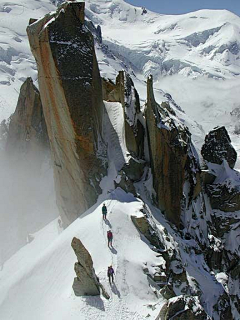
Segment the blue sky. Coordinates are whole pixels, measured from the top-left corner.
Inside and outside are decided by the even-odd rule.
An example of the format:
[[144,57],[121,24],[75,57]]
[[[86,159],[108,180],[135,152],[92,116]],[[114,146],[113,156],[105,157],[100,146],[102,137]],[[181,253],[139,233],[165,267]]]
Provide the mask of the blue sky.
[[226,9],[231,11],[240,16],[240,0],[124,0],[127,2],[132,4],[136,6],[143,6],[153,11],[158,12],[165,14],[180,14],[198,10],[201,9]]

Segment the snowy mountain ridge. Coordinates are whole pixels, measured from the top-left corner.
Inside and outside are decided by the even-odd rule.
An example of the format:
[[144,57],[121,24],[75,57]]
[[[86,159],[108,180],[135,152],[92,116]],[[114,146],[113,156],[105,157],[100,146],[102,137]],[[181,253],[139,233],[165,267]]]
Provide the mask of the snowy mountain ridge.
[[[36,232],[35,214],[42,205],[34,202],[35,193],[28,202],[25,193],[17,193],[21,205],[9,219],[7,210],[0,219],[12,220],[1,234],[2,242],[7,239],[7,246],[20,240],[10,254],[1,249],[1,264],[0,317],[7,320],[16,319],[49,319],[142,319],[164,320],[177,319],[215,320],[239,318],[239,216],[240,204],[239,173],[234,170],[237,156],[225,127],[216,128],[206,137],[203,150],[204,129],[194,121],[197,111],[193,109],[193,120],[184,111],[185,103],[178,105],[170,94],[164,92],[164,80],[168,79],[175,99],[175,85],[182,77],[196,89],[200,82],[206,90],[210,83],[218,83],[225,88],[237,77],[226,65],[225,80],[208,74],[200,67],[198,71],[191,69],[201,46],[212,41],[221,44],[219,33],[230,29],[225,16],[234,17],[230,12],[221,12],[216,22],[210,23],[212,15],[208,10],[181,17],[172,16],[168,25],[165,16],[149,12],[143,8],[134,8],[121,0],[105,1],[86,2],[87,21],[84,22],[84,6],[76,2],[68,2],[50,17],[32,22],[28,28],[29,39],[34,56],[38,62],[40,101],[37,113],[32,112],[31,95],[39,93],[29,78],[22,87],[17,110],[11,118],[9,127],[3,122],[4,131],[1,151],[7,161],[12,160],[12,180],[8,179],[8,165],[1,161],[7,188],[2,194],[11,202],[9,194],[16,172],[32,178],[21,186],[27,194],[30,187],[39,186],[39,177],[51,177],[53,169],[46,166],[46,159],[30,158],[31,152],[37,151],[41,136],[47,127],[46,151],[51,153],[57,200],[60,217],[51,223],[42,215],[38,216],[40,230]],[[76,259],[70,246],[73,237],[80,238],[92,257],[97,277],[110,294],[110,300],[105,300],[103,295],[79,297],[72,286]],[[52,186],[46,178],[47,189],[40,184],[40,201],[51,200],[45,211],[46,216],[56,218],[52,201],[56,198],[48,193]],[[163,62],[180,52],[182,61],[186,61],[186,51],[191,57],[189,73],[183,62],[174,64],[164,74]],[[26,55],[14,53],[27,66],[23,73],[33,75],[36,83],[36,68],[26,51]],[[115,282],[112,286],[107,282],[107,265],[113,265],[115,272]],[[114,235],[113,248],[107,248],[106,233],[111,228]],[[206,108],[211,109],[209,123],[212,127],[213,119],[219,110],[208,104]],[[103,221],[101,209],[104,201],[108,206],[107,220]],[[201,95],[194,97],[189,87],[189,105],[193,108],[194,99],[202,99]],[[3,12],[9,14],[15,5],[3,5]],[[10,93],[16,80],[12,77],[6,85]],[[190,19],[204,21],[200,26],[193,27]],[[144,79],[152,69],[156,82],[149,76],[146,84]],[[217,62],[214,57],[208,67],[210,71]],[[13,66],[14,54],[9,60],[2,62]],[[200,148],[205,167],[200,167]],[[27,8],[28,1],[22,0],[25,8],[34,11],[34,7]],[[93,38],[89,30],[94,33],[97,61],[95,55]],[[225,112],[232,111],[233,101],[228,109],[220,109]],[[222,125],[226,123],[226,117],[218,120]],[[164,40],[164,46],[159,46],[159,37]],[[211,92],[213,99],[217,92],[210,87]],[[16,79],[21,73],[20,67],[16,71]],[[16,154],[15,142],[21,150]],[[36,174],[32,176],[30,162]],[[22,160],[25,170],[19,169]],[[235,15],[234,22],[237,27],[238,19]],[[9,152],[12,146],[14,159]],[[235,44],[231,50],[236,55]],[[22,89],[29,85],[27,93]]]
[[[229,132],[236,150],[240,150],[237,133],[238,129],[238,89],[240,85],[239,70],[239,42],[240,18],[228,11],[203,10],[178,16],[171,16],[158,14],[132,6],[120,0],[108,1],[86,1],[86,15],[96,26],[101,25],[103,42],[107,45],[109,53],[107,57],[101,49],[97,51],[101,75],[114,81],[118,71],[124,69],[129,69],[130,73],[133,71],[136,77],[136,86],[140,87],[142,103],[146,97],[144,86],[144,81],[149,74],[154,75],[155,89],[169,92],[186,113],[194,120],[200,124],[205,132],[218,125],[225,125]],[[31,76],[37,85],[36,65],[31,54],[25,30],[30,17],[37,18],[55,9],[56,0],[51,4],[48,0],[34,1],[20,0],[17,4],[2,1],[0,14],[3,40],[1,46],[2,58],[0,72],[0,85],[2,89],[0,95],[0,120],[7,119],[13,112],[16,105],[20,86],[27,77]],[[202,138],[195,140],[200,149],[204,134],[202,134]],[[195,136],[200,134],[191,131]]]
[[[96,25],[101,25],[103,43],[133,71],[136,78],[136,86],[141,93],[140,97],[144,99],[144,91],[138,85],[139,80],[144,81],[149,74],[153,75],[156,93],[160,90],[170,93],[177,102],[188,115],[200,124],[205,134],[214,127],[223,125],[227,128],[235,148],[239,152],[240,148],[238,132],[239,131],[238,118],[239,103],[238,94],[240,83],[239,71],[240,51],[239,35],[240,31],[240,17],[226,10],[202,10],[182,15],[165,15],[157,14],[147,10],[143,12],[143,8],[136,8],[120,0],[109,1],[98,1],[91,0],[86,2],[86,15]],[[99,59],[101,72],[109,63],[100,54]],[[203,140],[194,138],[197,148],[201,147]],[[192,134],[199,137],[199,133],[189,128]],[[111,74],[107,77],[114,79]],[[102,75],[107,76],[104,71]]]
[[[86,2],[87,9],[86,14],[89,19],[102,27],[104,40],[115,54],[119,53],[132,63],[136,70],[146,76],[152,74],[157,78],[169,74],[181,74],[195,77],[205,75],[209,77],[224,79],[235,75],[239,75],[240,59],[239,50],[240,45],[238,39],[240,31],[240,21],[239,17],[225,10],[202,10],[192,13],[176,16],[162,15],[128,5],[123,1],[115,0],[110,2],[90,0]],[[129,35],[129,28],[131,31]]]

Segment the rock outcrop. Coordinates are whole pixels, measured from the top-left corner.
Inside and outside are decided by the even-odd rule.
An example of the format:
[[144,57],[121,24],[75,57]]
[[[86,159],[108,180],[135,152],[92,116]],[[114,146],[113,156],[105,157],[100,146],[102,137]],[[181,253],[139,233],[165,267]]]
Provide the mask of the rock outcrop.
[[142,123],[143,121],[140,111],[140,106],[139,95],[129,74],[123,71],[120,71],[116,79],[116,84],[114,84],[110,81],[103,79],[103,95],[105,100],[112,102],[120,102],[124,110],[125,122],[125,133],[126,145],[128,150],[133,157],[143,158],[144,154],[144,127]]
[[7,152],[16,154],[16,153],[20,154],[24,153],[28,158],[29,162],[34,161],[41,156],[44,151],[49,148],[48,138],[45,120],[44,118],[42,105],[39,91],[34,85],[31,78],[27,78],[21,87],[18,102],[14,114],[10,118],[9,126],[7,132],[7,141],[6,146]]
[[[224,222],[216,219],[209,224],[209,232],[213,234],[209,239],[208,247],[202,247],[204,250],[190,237],[190,242],[185,247],[186,241],[182,248],[178,247],[179,239],[179,233],[173,233],[162,226],[157,226],[147,206],[144,206],[142,210],[143,216],[131,217],[134,224],[141,234],[146,237],[152,250],[156,253],[158,258],[161,263],[159,265],[147,264],[143,267],[143,272],[147,277],[151,286],[155,288],[157,296],[164,298],[166,302],[156,319],[162,320],[169,319],[191,319],[196,320],[201,319],[205,320],[209,319],[225,319],[234,320],[233,313],[235,308],[239,310],[238,303],[239,299],[235,289],[238,287],[239,271],[239,262],[236,254],[232,254],[235,248],[231,248],[232,251],[224,249],[223,242],[226,246],[233,234],[229,234],[229,238],[226,240],[226,235],[229,231],[233,232],[233,228],[229,224],[231,220],[232,225],[237,222],[229,219]],[[212,284],[202,285],[202,272],[211,271],[212,275],[208,279]],[[205,300],[211,285],[215,287],[214,300],[214,307],[211,300]],[[199,260],[207,262],[200,266]],[[195,273],[197,269],[201,272],[199,274]],[[192,263],[196,263],[194,269]],[[227,229],[223,230],[224,224]]]
[[225,127],[218,127],[213,130],[209,132],[205,139],[205,142],[202,148],[201,153],[205,161],[221,165],[224,159],[225,160],[226,160],[231,168],[234,168],[236,162],[237,156],[237,154],[235,150],[231,144],[231,141],[227,131]]
[[102,96],[102,85],[95,53],[93,37],[84,25],[84,2],[66,2],[54,13],[49,14],[28,26],[27,31],[32,52],[37,62],[40,93],[48,132],[54,165],[54,172],[58,206],[65,226],[69,224],[96,202],[98,194],[102,192],[99,186],[101,178],[105,173],[104,158],[106,154],[106,149],[102,139],[102,120],[104,108]]
[[238,228],[240,221],[239,217],[233,212],[223,212],[219,210],[214,210],[211,214],[211,219],[208,225],[209,239],[209,244],[205,251],[206,260],[208,265],[212,271],[212,274],[217,275],[218,279],[221,283],[225,291],[219,298],[213,308],[220,314],[220,319],[238,319],[240,313],[239,281],[240,263],[239,258],[240,252],[240,248],[236,241],[231,239],[237,239],[239,236],[239,228]]
[[100,295],[100,288],[101,288],[104,296],[109,300],[109,296],[99,281],[98,277],[96,276],[95,271],[93,267],[93,262],[91,257],[89,253],[80,240],[76,238],[73,238],[71,245],[77,257],[78,261],[75,265],[74,268],[77,276],[74,280],[73,287],[74,292],[76,296],[86,296],[88,295],[93,296]]
[[198,297],[191,297],[182,295],[176,298],[173,298],[169,300],[166,306],[164,314],[164,316],[162,311],[159,316],[156,320],[168,320],[173,319],[184,320],[188,319],[189,320],[211,320],[211,319],[206,313],[199,303],[199,301]]
[[224,126],[213,130],[206,136],[204,144],[201,151],[204,161],[205,159],[207,170],[203,171],[202,177],[205,187],[206,192],[209,197],[212,209],[217,209],[226,212],[232,212],[240,210],[240,176],[237,171],[233,170],[236,160],[237,153],[231,144],[231,141]]
[[153,90],[153,82],[152,77],[149,77],[147,87],[147,104],[146,117],[148,141],[150,153],[151,168],[153,175],[153,185],[156,192],[156,199],[159,206],[165,213],[166,217],[172,222],[177,225],[180,223],[180,219],[183,196],[183,188],[185,180],[185,168],[188,158],[188,154],[191,144],[191,138],[188,128],[181,123],[177,123],[177,119],[173,120],[174,113],[168,103],[164,103],[160,106],[155,100]]

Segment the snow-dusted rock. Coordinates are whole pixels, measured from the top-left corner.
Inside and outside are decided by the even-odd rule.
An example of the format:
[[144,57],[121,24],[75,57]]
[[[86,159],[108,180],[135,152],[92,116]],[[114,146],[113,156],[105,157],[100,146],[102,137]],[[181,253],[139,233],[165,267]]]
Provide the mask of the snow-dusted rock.
[[227,161],[223,160],[222,164],[220,165],[209,163],[207,164],[209,171],[208,175],[210,175],[213,179],[205,179],[204,184],[205,182],[205,190],[209,197],[211,205],[213,209],[218,209],[225,212],[232,212],[240,210],[240,176],[239,172],[234,170],[230,168]]
[[189,130],[183,123],[179,121],[168,102],[162,103],[160,106],[155,100],[153,89],[153,82],[152,77],[148,77],[148,91],[146,117],[148,140],[150,154],[151,166],[153,173],[153,183],[156,193],[157,201],[161,209],[165,212],[166,216],[169,220],[177,225],[180,223],[180,219],[183,196],[183,188],[185,180],[185,168],[187,163],[189,151],[191,147],[191,136]]
[[171,298],[168,302],[165,315],[163,319],[162,313],[156,320],[168,320],[173,319],[184,320],[188,319],[189,320],[209,320],[211,319],[206,313],[200,304],[197,296],[191,296],[193,297],[181,295],[177,297]]
[[140,181],[143,175],[144,171],[145,162],[144,161],[135,159],[131,157],[128,163],[126,163],[122,169],[126,174],[132,181]]
[[205,142],[203,146],[202,147],[201,153],[205,161],[217,164],[222,164],[223,160],[226,160],[231,168],[234,168],[236,162],[237,156],[237,154],[235,150],[231,144],[231,141],[227,131],[225,127],[218,127],[208,133],[208,134],[205,138]]

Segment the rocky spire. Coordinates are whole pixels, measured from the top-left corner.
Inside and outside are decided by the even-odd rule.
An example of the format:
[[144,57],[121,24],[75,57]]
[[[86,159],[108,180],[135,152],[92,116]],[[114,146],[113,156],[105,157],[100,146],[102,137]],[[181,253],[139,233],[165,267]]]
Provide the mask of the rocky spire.
[[39,87],[46,121],[52,154],[55,166],[54,171],[58,205],[65,226],[69,224],[96,202],[98,194],[102,192],[99,185],[102,176],[105,172],[103,161],[105,154],[105,147],[102,141],[102,125],[103,107],[101,80],[94,48],[93,35],[84,27],[84,2],[66,2],[54,13],[50,14],[28,26],[27,31],[32,52],[37,62],[38,68]]
[[21,87],[17,105],[14,113],[10,118],[7,141],[6,147],[8,152],[13,153],[19,152],[27,154],[30,162],[31,154],[35,156],[35,160],[48,146],[48,139],[46,125],[43,113],[43,110],[39,91],[34,85],[31,78],[27,78]]
[[160,208],[165,212],[167,218],[172,222],[178,225],[180,223],[181,207],[183,196],[183,187],[185,179],[185,165],[186,165],[191,142],[189,130],[183,124],[175,122],[172,118],[174,112],[167,102],[160,105],[156,103],[153,91],[153,82],[152,77],[149,76],[147,86],[147,102],[146,117],[148,141],[149,145],[151,166],[153,175],[153,183],[156,194],[156,199]]

